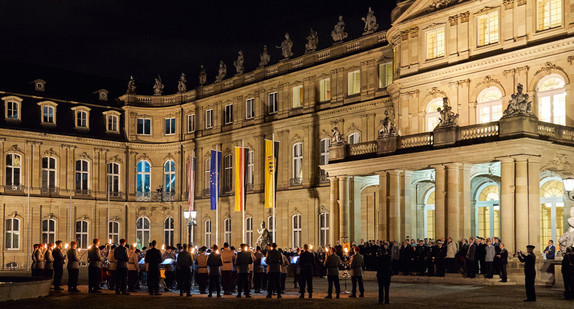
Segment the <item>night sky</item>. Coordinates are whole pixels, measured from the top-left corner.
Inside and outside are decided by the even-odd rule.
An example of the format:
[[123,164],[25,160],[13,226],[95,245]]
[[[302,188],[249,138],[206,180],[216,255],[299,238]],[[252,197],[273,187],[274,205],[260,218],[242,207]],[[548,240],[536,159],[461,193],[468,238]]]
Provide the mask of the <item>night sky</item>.
[[[350,40],[362,35],[364,23],[360,20],[367,12],[369,5],[373,8],[381,29],[388,29],[390,13],[396,2],[392,0],[350,1],[235,1],[231,3],[220,1],[189,1],[65,0],[1,0],[0,5],[0,59],[4,64],[2,70],[4,74],[18,71],[18,75],[26,75],[19,63],[98,76],[124,82],[133,74],[139,85],[148,84],[138,88],[138,93],[152,93],[150,86],[155,76],[159,73],[167,87],[165,93],[174,92],[181,71],[187,74],[190,88],[198,85],[199,64],[205,64],[208,76],[208,84],[214,81],[220,59],[227,63],[227,78],[236,73],[233,64],[239,49],[244,51],[246,73],[256,68],[264,44],[268,45],[272,64],[278,62],[282,57],[275,45],[280,45],[285,32],[289,32],[294,43],[293,51],[296,57],[304,53],[305,38],[312,26],[319,34],[319,50],[332,44],[330,33],[339,15],[343,15]],[[38,79],[38,72],[28,80]]]

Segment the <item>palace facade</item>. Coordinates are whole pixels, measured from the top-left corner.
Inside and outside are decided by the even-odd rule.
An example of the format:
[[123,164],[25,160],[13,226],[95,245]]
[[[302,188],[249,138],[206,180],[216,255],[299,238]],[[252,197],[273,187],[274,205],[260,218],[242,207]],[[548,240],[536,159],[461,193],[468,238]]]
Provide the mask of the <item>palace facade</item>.
[[[3,115],[0,119],[0,195],[2,214],[1,262],[4,267],[12,261],[25,268],[30,244],[77,240],[80,248],[87,248],[93,238],[118,240],[123,237],[143,248],[153,239],[168,246],[190,241],[198,245],[245,242],[255,244],[262,221],[273,232],[280,247],[299,247],[308,242],[316,246],[371,239],[385,239],[500,236],[511,252],[532,242],[539,248],[550,239],[557,239],[566,229],[571,202],[561,180],[572,176],[574,155],[574,109],[570,81],[574,76],[574,0],[424,1],[400,1],[392,14],[392,27],[354,39],[183,92],[169,95],[143,95],[132,92],[110,99],[106,89],[96,90],[91,101],[49,97],[50,82],[35,80],[28,91],[0,90]],[[277,227],[272,226],[271,210],[264,208],[264,142],[273,138],[280,143],[277,189]],[[240,212],[234,212],[233,149],[243,144],[249,148],[245,223]],[[221,196],[218,211],[210,210],[210,150],[222,150]],[[533,115],[501,118],[520,83],[530,98]],[[196,154],[195,207],[198,215],[194,221],[186,219],[189,157]],[[458,117],[456,125],[445,127],[440,125],[444,98]],[[397,134],[382,134],[386,111]],[[343,138],[332,143],[335,126]]]

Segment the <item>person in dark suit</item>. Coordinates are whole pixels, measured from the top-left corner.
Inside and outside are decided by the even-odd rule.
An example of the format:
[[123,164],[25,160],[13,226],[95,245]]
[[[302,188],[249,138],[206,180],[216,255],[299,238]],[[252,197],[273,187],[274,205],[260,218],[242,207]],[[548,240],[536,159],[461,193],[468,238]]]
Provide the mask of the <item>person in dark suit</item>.
[[219,253],[218,246],[214,244],[212,248],[212,251],[207,260],[207,264],[209,271],[209,292],[208,297],[212,297],[213,290],[217,292],[217,297],[221,297],[221,287],[220,282],[221,272],[220,268],[223,264],[221,256]]
[[54,289],[55,291],[59,291],[63,290],[61,287],[61,281],[63,273],[63,267],[65,262],[65,258],[66,258],[62,253],[62,242],[63,241],[60,240],[56,241],[56,247],[52,252],[53,259],[54,277]]
[[239,275],[238,278],[237,290],[238,290],[237,298],[241,298],[242,291],[244,293],[246,298],[250,298],[249,278],[250,266],[254,263],[253,254],[249,251],[249,247],[245,244],[241,244],[241,251],[237,254],[236,263]]
[[147,265],[147,277],[148,291],[150,295],[161,295],[159,292],[160,270],[160,265],[162,261],[161,252],[156,247],[157,243],[154,239],[150,245],[150,249],[147,250],[145,258],[145,262]]
[[281,253],[277,249],[277,244],[273,243],[271,246],[271,250],[268,251],[266,257],[266,263],[268,266],[268,291],[267,298],[271,298],[274,291],[276,292],[277,298],[281,298],[281,286],[280,282],[281,266],[283,263],[283,258]]
[[80,259],[77,252],[76,248],[77,246],[77,242],[73,241],[70,244],[70,248],[67,253],[68,262],[67,266],[68,272],[68,292],[81,292],[77,288],[78,283],[79,271],[79,265]]
[[315,260],[313,253],[311,253],[307,244],[305,244],[303,248],[304,250],[300,255],[297,263],[300,269],[299,283],[300,291],[300,298],[304,298],[305,288],[307,286],[307,291],[309,295],[309,298],[312,298],[313,288],[313,267]]
[[564,284],[564,299],[574,299],[574,256],[573,252],[572,247],[567,247],[561,263],[562,267],[562,273]]
[[102,264],[101,264],[104,260],[101,254],[99,249],[100,241],[99,239],[94,239],[92,247],[88,251],[88,260],[89,264],[88,271],[89,282],[88,291],[90,293],[97,293],[101,292],[100,289],[100,282],[102,270]]
[[548,243],[547,247],[545,248],[544,253],[546,257],[547,260],[555,260],[556,248],[553,243],[553,240],[549,240]]
[[508,256],[508,252],[502,243],[499,244],[500,252],[498,256],[497,254],[497,258],[499,259],[500,276],[501,278],[500,282],[507,282],[507,272]]
[[191,254],[188,250],[188,244],[183,244],[182,250],[177,256],[177,263],[180,283],[179,281],[180,296],[184,296],[183,295],[185,291],[187,297],[191,296],[190,290],[191,288],[191,267],[193,264],[193,259]]
[[386,243],[379,251],[377,254],[376,259],[377,280],[379,288],[379,298],[378,300],[379,304],[385,303],[386,304],[390,304],[389,297],[389,292],[391,277],[393,272],[391,265],[391,258],[388,252]]
[[362,276],[363,274],[362,270],[364,266],[364,257],[359,252],[359,247],[355,246],[353,250],[354,250],[354,255],[351,256],[350,263],[351,272],[352,286],[352,291],[349,297],[352,298],[356,297],[357,285],[358,282],[359,288],[360,293],[359,297],[364,297],[364,289],[363,280]]
[[120,245],[114,251],[114,257],[117,263],[116,270],[116,285],[115,287],[116,295],[120,295],[120,290],[123,295],[130,295],[126,292],[127,278],[128,271],[127,264],[129,259],[128,254],[126,246],[126,240],[121,238]]
[[340,258],[337,254],[336,248],[331,248],[331,252],[326,258],[324,264],[327,269],[328,285],[328,294],[325,298],[332,299],[332,293],[333,285],[335,286],[336,298],[338,299],[340,294],[339,273],[339,267],[342,263]]
[[526,301],[536,301],[535,286],[534,286],[536,274],[535,266],[536,258],[533,252],[535,246],[531,245],[527,245],[527,252],[526,256],[520,249],[517,254],[518,259],[522,262],[526,264],[524,266],[525,282],[525,286],[527,297]]
[[467,263],[467,276],[470,278],[475,278],[477,269],[478,262],[476,257],[477,245],[476,241],[472,238],[471,237],[471,242],[469,245],[468,250],[466,255]]

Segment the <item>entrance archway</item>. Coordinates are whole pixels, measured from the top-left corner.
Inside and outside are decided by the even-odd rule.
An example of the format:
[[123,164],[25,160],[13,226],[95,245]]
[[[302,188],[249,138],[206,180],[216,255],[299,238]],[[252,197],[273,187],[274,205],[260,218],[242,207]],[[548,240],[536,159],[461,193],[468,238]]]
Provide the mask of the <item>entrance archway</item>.
[[564,186],[561,178],[557,176],[553,176],[542,179],[540,185],[541,220],[540,243],[544,247],[549,240],[553,240],[556,245],[557,239],[564,231],[564,201],[563,197],[564,193]]

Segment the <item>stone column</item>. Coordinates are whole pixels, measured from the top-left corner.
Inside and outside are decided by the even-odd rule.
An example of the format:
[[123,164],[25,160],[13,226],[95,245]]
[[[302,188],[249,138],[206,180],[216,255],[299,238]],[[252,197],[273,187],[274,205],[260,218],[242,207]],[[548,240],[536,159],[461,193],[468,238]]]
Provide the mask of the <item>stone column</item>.
[[446,189],[445,187],[446,181],[445,176],[445,169],[443,165],[434,165],[435,171],[435,239],[439,239],[446,236],[446,224],[445,193]]
[[400,224],[401,220],[400,213],[400,204],[401,198],[400,177],[402,171],[398,170],[388,171],[389,177],[388,204],[388,224],[389,226],[388,231],[389,240],[394,241],[392,240],[402,241],[403,235],[400,234]]
[[515,157],[515,205],[516,216],[515,220],[516,224],[516,248],[525,251],[529,240],[529,208],[528,201],[529,203],[528,188],[528,157],[520,155]]
[[377,173],[379,176],[379,192],[378,215],[378,229],[377,239],[381,240],[390,239],[388,235],[388,211],[387,188],[388,183],[387,180],[387,172],[383,171]]
[[500,208],[501,226],[501,239],[507,249],[511,254],[516,251],[515,240],[515,220],[514,185],[514,167],[515,169],[514,159],[509,157],[499,158],[501,162],[501,180],[500,185],[501,191],[500,198],[501,204]]
[[346,176],[340,176],[339,179],[339,221],[340,231],[339,233],[341,242],[346,237],[348,241],[350,235],[350,219],[348,198],[347,193],[348,187],[347,183],[348,177]]
[[[530,157],[528,160],[528,195],[529,203],[528,201],[529,208],[528,212],[529,216],[528,226],[529,238],[528,242],[533,245],[541,251],[543,251],[543,246],[544,244],[540,243],[540,218],[541,214],[540,207],[541,209],[540,198],[540,157]],[[554,240],[555,244],[558,241]],[[561,218],[557,218],[559,221]]]
[[339,179],[336,177],[330,177],[330,194],[329,217],[329,244],[335,244],[335,239],[340,239],[339,231],[340,221],[339,223],[338,195]]
[[412,171],[404,171],[401,176],[401,183],[400,181],[401,189],[401,209],[400,213],[401,217],[401,223],[400,234],[403,237],[409,236],[411,238],[415,238],[416,228],[416,215],[413,203],[411,203],[411,181]]
[[460,224],[459,229],[460,231],[459,238],[464,237],[468,237],[468,235],[472,235],[471,226],[471,183],[471,173],[472,164],[468,164],[464,163],[466,164],[462,164],[460,171],[461,187],[459,214],[460,218],[459,223]]
[[[460,197],[461,193],[460,180],[460,171],[461,163],[450,163],[446,164],[447,172],[447,183],[446,206],[446,216],[445,225],[446,231],[445,238],[451,237],[454,239],[459,239],[460,235],[460,223],[459,219],[460,213]],[[434,193],[436,198],[438,191],[438,184],[437,187],[437,192]]]

